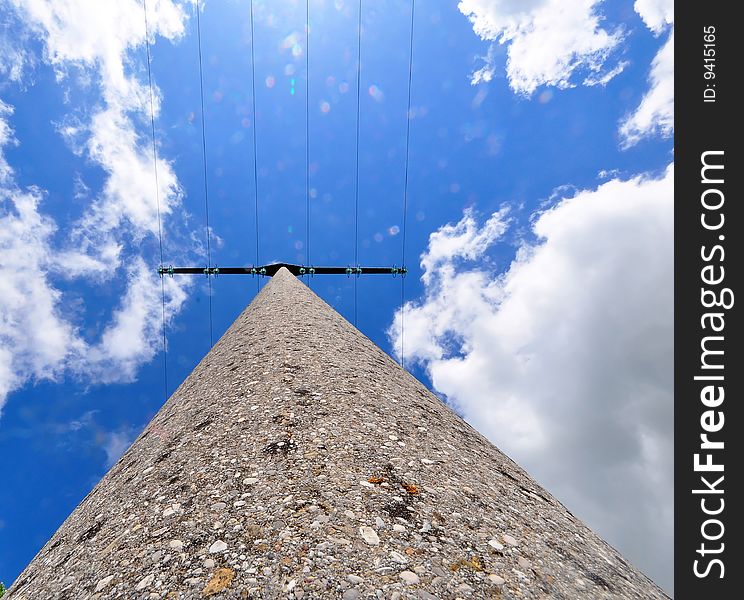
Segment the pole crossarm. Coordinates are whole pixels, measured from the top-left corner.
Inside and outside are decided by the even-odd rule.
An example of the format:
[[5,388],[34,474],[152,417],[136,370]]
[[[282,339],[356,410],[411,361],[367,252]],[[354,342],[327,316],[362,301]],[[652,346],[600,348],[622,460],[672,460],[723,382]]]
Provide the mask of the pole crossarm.
[[337,275],[358,276],[364,274],[385,274],[404,277],[408,271],[406,267],[373,267],[351,266],[344,267],[326,266],[307,266],[284,263],[274,263],[268,265],[249,267],[187,267],[159,266],[158,271],[159,276],[184,274],[214,276],[223,275],[247,275],[273,277],[282,267],[287,268],[294,276]]

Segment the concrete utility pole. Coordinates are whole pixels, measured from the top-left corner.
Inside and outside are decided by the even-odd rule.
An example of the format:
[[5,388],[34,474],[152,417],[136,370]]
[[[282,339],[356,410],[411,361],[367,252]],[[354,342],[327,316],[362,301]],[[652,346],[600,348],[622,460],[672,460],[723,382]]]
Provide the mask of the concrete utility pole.
[[245,598],[442,599],[468,598],[653,599],[667,596],[569,512],[513,462],[480,435],[284,268],[280,270],[176,391],[126,453],[74,511],[10,588],[9,600],[128,598],[145,599]]

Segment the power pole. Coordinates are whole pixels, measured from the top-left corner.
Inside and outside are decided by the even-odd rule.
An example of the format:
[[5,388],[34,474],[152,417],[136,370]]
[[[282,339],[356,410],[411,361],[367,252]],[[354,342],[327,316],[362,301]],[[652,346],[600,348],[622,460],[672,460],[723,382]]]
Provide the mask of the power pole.
[[283,267],[275,275],[165,404],[133,444],[74,511],[10,588],[10,600],[81,598],[344,598],[479,598],[662,599],[665,594],[569,512],[515,464]]

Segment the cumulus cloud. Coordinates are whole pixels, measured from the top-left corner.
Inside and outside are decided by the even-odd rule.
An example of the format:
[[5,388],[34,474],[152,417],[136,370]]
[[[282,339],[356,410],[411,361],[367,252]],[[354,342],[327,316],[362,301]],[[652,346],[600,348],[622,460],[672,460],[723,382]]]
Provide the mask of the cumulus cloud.
[[[12,141],[12,134],[5,118],[11,113],[11,108],[0,101],[0,410],[10,393],[30,380],[55,380],[66,371],[94,382],[128,381],[134,377],[138,366],[152,358],[160,345],[161,301],[160,283],[152,265],[147,265],[142,258],[133,258],[128,273],[128,288],[123,301],[97,343],[86,342],[65,306],[63,294],[54,275],[73,263],[77,269],[66,276],[89,276],[93,269],[71,251],[58,252],[53,243],[53,235],[57,229],[56,223],[40,211],[44,195],[38,188],[20,189],[2,152],[2,144]],[[186,298],[186,288],[173,279],[164,282],[166,294],[166,319],[170,318],[180,310]]]
[[437,231],[431,234],[429,248],[426,254],[422,256],[422,267],[424,271],[424,282],[428,283],[433,272],[452,263],[453,259],[464,258],[472,260],[482,255],[485,250],[492,244],[493,240],[501,236],[506,228],[505,220],[506,210],[494,214],[486,222],[482,228],[478,228],[471,210],[466,210],[464,218],[456,225],[447,224]]
[[[649,75],[649,88],[636,109],[622,121],[619,130],[622,148],[628,148],[638,143],[641,139],[654,135],[668,137],[673,134],[674,126],[674,33],[673,28],[666,41],[653,59]],[[673,0],[637,0],[633,7],[654,35],[659,36],[672,27],[674,19]]]
[[635,0],[634,8],[646,25],[653,33],[658,34],[662,33],[666,28],[674,23],[674,0]]
[[[580,84],[587,86],[606,85],[628,66],[628,60],[612,60],[613,53],[626,37],[624,29],[606,25],[599,10],[603,0],[580,0],[576,2],[564,2],[560,0],[460,0],[458,8],[472,23],[474,32],[483,40],[491,42],[482,67],[471,73],[472,84],[490,81],[494,77],[501,54],[497,49],[504,46],[506,58],[506,74],[510,87],[517,93],[530,96],[541,84],[565,89]],[[657,37],[668,35],[652,62],[648,78],[649,88],[637,107],[622,119],[619,132],[622,147],[628,148],[646,137],[657,135],[668,137],[673,133],[673,66],[674,43],[673,26],[674,19],[673,0],[636,0],[634,8],[648,29]]]
[[[154,186],[154,167],[149,137],[140,135],[132,115],[139,115],[141,123],[150,118],[149,87],[132,73],[128,52],[146,43],[141,0],[122,0],[118,2],[102,2],[95,0],[13,0],[25,22],[44,42],[46,59],[57,71],[61,80],[72,67],[88,70],[99,86],[103,105],[92,112],[88,120],[64,125],[61,132],[66,139],[73,140],[73,151],[85,150],[89,159],[101,166],[108,176],[102,192],[74,229],[75,239],[80,249],[111,269],[119,266],[119,254],[110,252],[113,241],[121,238],[121,227],[137,239],[144,235],[157,233],[157,207],[153,199],[157,190],[161,213],[165,218],[180,199],[180,189],[171,164],[161,159],[157,162],[158,190]],[[181,6],[169,0],[148,3],[148,22],[150,34],[174,41],[183,35],[186,16]],[[154,93],[154,112],[158,115],[160,98],[156,87]],[[102,248],[110,250],[95,257],[97,250]]]
[[[73,117],[64,120],[58,131],[70,142],[72,151],[102,168],[105,180],[78,220],[65,226],[63,242],[52,238],[59,225],[41,211],[45,192],[36,188],[21,189],[15,182],[13,170],[2,153],[2,146],[15,143],[10,125],[12,108],[0,101],[0,278],[0,409],[8,394],[30,380],[57,377],[67,371],[93,382],[128,381],[135,377],[138,366],[152,358],[160,343],[159,327],[161,316],[160,281],[141,254],[140,241],[158,234],[157,196],[163,220],[181,203],[181,189],[171,163],[161,158],[157,163],[158,187],[156,191],[151,142],[147,134],[150,114],[149,87],[135,75],[142,65],[132,55],[145,44],[145,33],[141,1],[100,2],[96,0],[11,0],[18,22],[26,29],[18,36],[35,35],[44,46],[43,61],[54,68],[59,81],[77,85],[81,82],[100,92],[100,99],[89,113],[73,104]],[[79,333],[59,282],[63,279],[83,278],[97,282],[120,275],[125,259],[127,287],[100,340],[87,340]],[[180,4],[171,0],[154,0],[148,4],[149,35],[175,41],[183,34],[186,16]],[[188,281],[166,281],[166,319],[179,311],[185,299]],[[24,51],[2,46],[1,70],[20,80]],[[155,87],[154,106],[156,118],[161,100]]]
[[[662,585],[672,588],[672,504],[673,182],[671,165],[660,178],[611,179],[594,190],[579,191],[537,216],[532,225],[537,241],[521,245],[513,262],[499,273],[487,258],[489,248],[501,240],[508,226],[506,210],[496,212],[482,226],[469,210],[456,225],[446,225],[430,236],[428,249],[422,256],[424,296],[404,306],[406,361],[418,361],[427,370],[433,385],[464,417],[535,476],[540,483]],[[394,348],[399,348],[400,310],[388,333]]]
[[0,260],[0,337],[2,349],[0,353],[0,408],[8,394],[30,376],[40,379],[52,379],[58,374],[60,366],[71,351],[80,348],[73,327],[61,317],[59,307],[60,293],[50,285],[47,272],[49,260],[48,241],[55,228],[52,222],[38,213],[40,194],[37,190],[16,192],[11,199],[5,189],[0,189]]
[[8,393],[20,386],[29,377],[52,379],[58,374],[60,365],[70,353],[80,347],[73,327],[62,319],[59,310],[60,293],[50,285],[48,275],[50,258],[49,241],[56,228],[53,222],[39,213],[38,208],[43,195],[39,189],[20,190],[14,184],[13,173],[4,156],[2,147],[14,141],[7,119],[12,113],[12,108],[0,100],[0,342],[0,410]]
[[[97,379],[105,383],[133,380],[140,365],[152,359],[158,349],[162,315],[160,279],[141,257],[134,260],[127,270],[128,286],[121,306],[115,312],[111,321],[103,332],[99,343],[91,349],[84,362],[86,366],[96,370]],[[176,314],[181,308],[186,299],[186,290],[173,278],[167,278],[162,281],[165,287],[166,297],[166,315]],[[151,341],[145,344],[143,340]]]
[[602,0],[579,0],[572,2],[557,0],[461,0],[457,8],[472,22],[475,33],[483,40],[492,42],[484,66],[473,74],[472,80],[474,84],[492,79],[495,71],[495,44],[505,45],[506,49],[506,72],[510,85],[515,92],[530,95],[538,86],[547,85],[565,88],[573,86],[578,75],[584,85],[604,84],[623,69],[623,62],[607,68],[610,55],[624,37],[621,29],[605,29],[597,9]]

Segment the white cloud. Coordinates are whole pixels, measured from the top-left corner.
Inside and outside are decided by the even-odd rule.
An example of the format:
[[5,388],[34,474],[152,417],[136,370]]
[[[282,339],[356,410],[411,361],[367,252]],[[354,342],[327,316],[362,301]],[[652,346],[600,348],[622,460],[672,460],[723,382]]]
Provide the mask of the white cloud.
[[[483,66],[471,73],[472,84],[490,81],[496,72],[499,57],[498,46],[505,46],[506,74],[512,90],[530,96],[538,86],[544,85],[566,88],[580,83],[586,86],[605,85],[626,68],[629,62],[625,60],[612,61],[611,56],[624,39],[623,28],[605,26],[599,8],[603,0],[580,0],[572,3],[559,0],[459,0],[458,9],[472,22],[474,31],[481,39],[491,42]],[[628,148],[646,137],[657,135],[668,137],[673,134],[673,58],[674,36],[672,31],[652,62],[649,78],[649,88],[638,106],[622,120],[619,131],[623,148]],[[653,35],[660,36],[674,26],[673,0],[635,0],[634,8]]]
[[0,247],[3,255],[2,278],[0,285],[4,316],[2,337],[13,339],[12,349],[16,357],[27,361],[30,369],[38,377],[54,377],[54,366],[63,359],[74,344],[72,328],[61,319],[58,310],[59,293],[50,286],[45,271],[50,259],[47,242],[54,229],[53,224],[37,212],[40,195],[35,191],[16,194],[12,201],[15,214],[9,212],[2,217],[2,231],[0,235]]
[[428,282],[431,272],[456,258],[464,258],[473,259],[481,255],[489,245],[505,231],[506,225],[504,218],[506,214],[506,210],[496,213],[489,219],[479,231],[471,210],[466,210],[464,218],[455,225],[448,224],[431,234],[429,251],[422,258],[422,266],[424,270],[424,281]]
[[[479,228],[469,211],[457,225],[446,225],[430,236],[428,251],[421,256],[425,296],[404,306],[406,360],[421,361],[434,385],[477,428],[534,475],[536,479],[662,585],[672,588],[672,509],[673,179],[671,166],[661,178],[611,179],[594,190],[578,192],[537,217],[533,225],[538,242],[522,244],[513,263],[499,275],[485,258],[488,247],[500,241],[506,226],[505,211],[498,212]],[[394,349],[399,347],[400,312],[389,331]]]
[[56,228],[54,222],[37,212],[43,195],[39,189],[20,190],[15,186],[13,173],[4,156],[3,147],[15,141],[7,120],[13,112],[10,106],[0,101],[0,349],[0,410],[8,394],[21,385],[29,377],[40,379],[53,379],[58,375],[61,362],[80,346],[72,326],[61,318],[59,310],[60,293],[50,285],[47,274],[50,262],[49,241]]
[[28,39],[27,33],[23,32],[13,11],[7,10],[0,14],[0,91],[12,85],[23,87],[26,83],[25,76],[36,63],[34,55],[27,49]]
[[[147,142],[139,140],[133,125],[119,106],[102,111],[93,116],[90,128],[91,135],[88,145],[88,155],[102,167],[108,175],[101,197],[95,201],[76,228],[75,235],[83,249],[106,247],[121,236],[119,230],[123,225],[137,240],[146,234],[158,235],[157,205],[155,201],[154,168],[152,150],[146,146]],[[176,176],[170,163],[158,158],[158,193],[161,217],[165,218],[180,200],[180,190]]]
[[20,82],[22,78],[24,65],[29,60],[28,56],[24,50],[10,46],[6,32],[0,31],[0,61],[0,75],[5,82],[11,82],[16,83]]
[[106,454],[106,468],[113,466],[117,461],[131,445],[136,437],[135,432],[128,430],[123,430],[119,431],[106,432],[103,448]]
[[[151,268],[139,257],[129,266],[127,276],[129,281],[126,294],[120,307],[113,316],[111,321],[103,332],[99,343],[89,351],[77,370],[93,369],[97,380],[105,383],[130,381],[134,379],[140,365],[150,361],[163,344],[161,339],[162,313],[160,279]],[[186,292],[183,286],[170,277],[163,280],[166,293],[166,318],[178,313],[186,299]]]
[[[56,69],[58,81],[97,87],[101,100],[89,115],[73,105],[75,117],[66,118],[58,130],[71,144],[71,149],[101,167],[106,175],[102,186],[77,222],[66,228],[64,241],[52,241],[58,224],[39,210],[45,194],[40,189],[19,189],[1,147],[15,142],[9,123],[13,111],[0,101],[0,275],[0,397],[0,410],[8,394],[30,380],[54,378],[67,371],[91,382],[129,381],[135,376],[138,366],[152,358],[160,344],[161,301],[159,280],[152,264],[141,257],[140,242],[158,233],[158,223],[151,141],[148,134],[150,113],[149,88],[137,78],[141,57],[133,60],[132,51],[141,52],[145,41],[143,10],[140,0],[102,2],[95,0],[10,0],[19,22],[40,39],[45,49],[44,60]],[[120,266],[127,260],[127,288],[100,340],[87,341],[79,332],[58,282],[63,278],[92,278],[95,283],[121,275]],[[186,16],[180,5],[170,0],[148,1],[148,19],[151,37],[176,41],[183,33]],[[171,163],[159,158],[158,170],[160,210],[164,221],[181,200],[180,187]],[[188,281],[166,281],[166,319],[178,311],[184,302]],[[6,49],[0,71],[5,68],[12,49]],[[156,87],[154,100],[156,116],[161,100]],[[74,69],[75,78],[67,78]]]
[[[9,394],[31,380],[56,379],[66,371],[92,382],[128,381],[133,378],[139,365],[150,360],[160,347],[161,301],[160,281],[151,265],[147,265],[142,258],[133,257],[128,275],[128,288],[121,307],[117,310],[99,342],[91,345],[84,340],[66,308],[62,292],[54,281],[55,275],[63,270],[68,277],[91,276],[101,265],[91,265],[86,257],[67,250],[58,251],[51,242],[57,227],[53,220],[40,212],[44,194],[38,189],[21,190],[15,183],[13,173],[2,153],[2,145],[12,142],[13,138],[6,119],[12,112],[9,106],[0,101],[0,411]],[[164,280],[166,295],[166,319],[172,318],[181,308],[186,296],[187,281]]]
[[587,76],[583,83],[588,86],[592,86],[596,85],[603,86],[607,85],[614,77],[622,72],[628,65],[630,61],[621,61],[612,69],[608,71],[600,72],[595,75],[591,75]]
[[674,23],[674,0],[635,0],[634,9],[639,15],[650,30],[657,35],[663,32],[666,28]]
[[9,105],[0,100],[0,186],[6,185],[10,180],[12,176],[12,171],[5,158],[3,148],[8,145],[16,143],[13,133],[7,121],[9,117],[13,112],[13,108]]
[[646,25],[654,35],[659,36],[668,29],[672,28],[669,36],[652,61],[649,77],[649,88],[637,108],[622,121],[619,132],[622,148],[628,148],[638,143],[641,139],[655,135],[666,137],[673,135],[674,125],[674,11],[673,0],[636,0],[634,8]]
[[[540,84],[564,88],[574,86],[575,75],[582,77],[584,85],[603,84],[623,69],[621,63],[610,69],[605,68],[611,53],[624,37],[620,29],[609,30],[603,27],[597,9],[602,0],[579,0],[572,2],[557,0],[461,0],[457,8],[473,23],[474,31],[481,39],[506,46],[507,59],[506,70],[510,85],[515,92],[530,95]],[[474,84],[491,79],[494,73],[495,51],[492,43],[484,67],[474,73],[472,79]]]
[[649,89],[634,112],[622,122],[619,131],[623,148],[627,148],[634,145],[644,138],[653,135],[672,136],[674,129],[674,31],[659,51],[653,60],[649,77]]
[[[97,250],[103,248],[110,250],[114,240],[120,239],[122,227],[137,240],[147,234],[156,234],[158,229],[151,141],[147,135],[140,135],[131,115],[139,113],[140,122],[148,122],[150,114],[149,87],[131,74],[129,52],[145,44],[143,4],[140,0],[122,0],[114,3],[95,0],[12,0],[28,25],[44,42],[47,61],[56,68],[61,80],[72,66],[89,72],[99,84],[103,106],[96,109],[87,122],[67,123],[60,128],[63,136],[71,142],[74,151],[87,150],[88,157],[103,168],[108,176],[102,192],[74,229],[74,238],[81,252],[91,254],[94,261],[113,269],[119,266],[119,254],[109,252],[96,256]],[[148,24],[151,37],[160,36],[173,42],[183,35],[186,16],[181,6],[169,0],[148,2]],[[161,215],[165,218],[180,199],[180,188],[171,164],[161,158],[158,162],[158,193]],[[157,117],[160,104],[159,93],[154,88],[154,110]]]
[[0,349],[0,410],[8,393],[21,386],[30,376],[39,379],[54,379],[59,373],[61,364],[69,354],[80,348],[73,327],[61,317],[59,307],[60,293],[50,285],[48,275],[50,259],[49,241],[56,228],[53,222],[37,211],[43,195],[38,189],[20,190],[13,184],[13,174],[2,153],[2,144],[10,139],[10,130],[4,117],[11,112],[8,106],[0,102]]
[[[96,64],[101,66],[104,72],[103,82],[110,91],[126,92],[134,90],[131,79],[124,76],[123,52],[129,47],[144,44],[143,5],[141,0],[119,0],[115,2],[102,2],[95,0],[11,0],[17,9],[21,10],[44,37],[47,45],[47,61],[61,69],[65,69],[69,63]],[[151,0],[148,4],[148,18],[151,36],[160,35],[167,39],[173,39],[181,35],[185,17],[180,6],[170,0]]]

